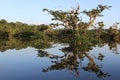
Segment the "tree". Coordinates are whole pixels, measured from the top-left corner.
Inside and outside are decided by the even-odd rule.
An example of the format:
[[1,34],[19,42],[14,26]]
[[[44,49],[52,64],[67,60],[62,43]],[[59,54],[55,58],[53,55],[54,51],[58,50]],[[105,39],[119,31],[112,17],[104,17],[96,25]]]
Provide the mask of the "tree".
[[[51,25],[57,27],[55,26],[60,26],[61,25],[65,27],[67,29],[77,30],[80,29],[89,29],[89,27],[93,25],[97,17],[102,16],[104,15],[100,14],[106,9],[108,9],[112,6],[103,5],[99,4],[101,5],[98,5],[98,7],[89,11],[85,10],[81,12],[80,11],[80,6],[79,5],[75,8],[70,9],[72,10],[66,11],[59,10],[53,11],[54,10],[43,9],[43,11],[47,11],[49,13],[53,16],[52,20],[59,21],[55,24],[52,23]],[[85,15],[89,17],[89,21],[87,22],[82,21],[82,17],[79,17],[81,13],[85,14],[87,14]]]

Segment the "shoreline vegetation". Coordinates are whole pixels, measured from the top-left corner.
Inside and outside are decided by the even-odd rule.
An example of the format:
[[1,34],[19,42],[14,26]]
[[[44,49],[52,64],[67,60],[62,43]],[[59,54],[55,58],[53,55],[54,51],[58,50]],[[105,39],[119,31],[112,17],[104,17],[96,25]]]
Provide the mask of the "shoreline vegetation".
[[[39,25],[29,25],[25,23],[18,22],[12,23],[14,22],[8,22],[4,19],[1,19],[0,22],[0,40],[6,40],[15,39],[13,38],[20,40],[28,41],[33,40],[42,39],[40,40],[48,39],[50,40],[55,38],[62,39],[66,38],[67,36],[68,38],[72,37],[75,32],[74,30],[68,29],[53,29],[49,30],[49,27],[51,26],[43,24]],[[87,30],[87,34],[85,31],[86,30],[78,30],[79,35],[78,39],[80,37],[89,37],[97,39],[104,39],[108,41],[120,41],[120,30],[118,29],[117,28],[117,24],[112,25],[114,26],[110,26],[110,28],[106,29],[101,28],[101,29],[99,28]]]

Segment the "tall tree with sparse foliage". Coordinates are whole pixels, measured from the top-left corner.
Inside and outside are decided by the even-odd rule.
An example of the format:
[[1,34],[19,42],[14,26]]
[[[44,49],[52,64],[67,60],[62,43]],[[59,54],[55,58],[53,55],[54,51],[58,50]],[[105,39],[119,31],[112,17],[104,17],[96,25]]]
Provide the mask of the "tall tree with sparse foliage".
[[[100,14],[106,9],[108,9],[112,6],[103,5],[99,4],[101,5],[97,5],[99,6],[97,7],[96,8],[89,11],[85,10],[84,11],[80,11],[80,7],[79,4],[76,8],[72,8],[72,9],[68,11],[56,10],[57,11],[47,9],[43,9],[43,11],[47,11],[49,13],[53,16],[52,20],[59,21],[55,24],[52,23],[51,26],[54,27],[62,25],[63,26],[67,29],[75,30],[82,29],[88,29],[92,26],[93,26],[94,23],[97,17],[102,16],[104,15]],[[81,15],[82,13],[89,17],[89,21],[88,22],[84,22],[82,19],[82,17],[80,17],[80,13]]]

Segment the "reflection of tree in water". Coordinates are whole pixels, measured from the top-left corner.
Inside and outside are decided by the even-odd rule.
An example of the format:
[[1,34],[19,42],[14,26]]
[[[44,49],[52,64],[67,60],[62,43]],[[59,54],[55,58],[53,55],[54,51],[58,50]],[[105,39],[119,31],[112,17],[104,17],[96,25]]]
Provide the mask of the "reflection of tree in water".
[[118,49],[118,44],[117,46],[118,43],[114,41],[111,41],[108,43],[109,49],[113,51],[113,53],[118,54],[119,54],[117,47]]
[[[87,53],[85,53],[85,55],[89,60],[89,62],[87,66],[82,68],[86,71],[95,73],[97,76],[97,77],[102,78],[100,77],[104,77],[111,76],[107,73],[105,73],[100,69],[103,67],[101,67],[96,63],[95,62],[93,57],[92,57]],[[99,54],[98,59],[99,60],[101,60],[103,58],[102,54]],[[100,57],[101,57],[101,58],[100,59]]]
[[[88,38],[89,41],[84,41],[83,39],[83,42],[81,38],[81,40],[79,40],[72,38],[71,42],[69,43],[69,47],[65,47],[60,50],[65,54],[62,56],[53,55],[45,51],[39,50],[38,53],[39,51],[38,56],[41,57],[48,57],[54,60],[51,62],[54,63],[54,64],[45,69],[43,69],[43,72],[46,72],[54,70],[58,70],[67,69],[76,73],[77,77],[79,74],[80,65],[81,66],[83,67],[81,68],[85,71],[94,73],[98,76],[97,77],[101,78],[102,77],[106,77],[111,76],[107,73],[105,73],[100,69],[103,68],[96,63],[95,62],[95,58],[88,53],[89,51],[90,50],[91,50],[93,46],[94,46],[96,45],[92,43],[92,39],[91,42]],[[86,66],[81,65],[80,64],[81,64],[85,57],[88,58],[89,61],[87,65]],[[102,61],[104,57],[105,56],[101,54],[103,53],[99,53],[98,57],[96,59],[100,60]]]

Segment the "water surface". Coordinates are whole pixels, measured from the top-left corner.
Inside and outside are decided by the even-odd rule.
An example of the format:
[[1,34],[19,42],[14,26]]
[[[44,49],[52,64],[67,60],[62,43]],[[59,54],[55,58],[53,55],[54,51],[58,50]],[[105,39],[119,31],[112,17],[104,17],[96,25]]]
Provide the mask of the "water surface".
[[[65,62],[65,57],[56,59],[55,57],[43,56],[42,57],[40,56],[39,55],[38,49],[31,47],[23,48],[18,50],[14,49],[10,49],[0,52],[0,80],[100,80],[118,80],[120,79],[119,74],[120,74],[119,70],[120,66],[119,60],[120,62],[120,54],[119,56],[120,50],[120,45],[117,45],[117,50],[113,49],[112,50],[108,49],[110,48],[107,44],[101,47],[97,46],[93,47],[93,49],[89,51],[89,55],[93,57],[94,57],[95,64],[98,65],[97,68],[98,66],[97,70],[99,70],[103,73],[104,76],[101,77],[97,74],[101,72],[95,71],[92,70],[94,69],[88,69],[84,67],[88,67],[89,59],[85,56],[84,58],[80,59],[79,58],[77,59],[78,65],[75,60],[75,64],[79,66],[73,66],[72,68],[72,61],[68,68],[68,64],[63,64],[62,61],[63,59]],[[64,54],[64,53],[61,49],[69,45],[58,44],[54,44],[53,47],[47,49],[43,49],[47,52],[53,55],[63,56]],[[105,57],[102,59],[98,59],[98,57],[100,54],[100,53]],[[65,65],[65,67],[61,66],[61,64]],[[52,66],[52,65],[56,65],[57,66]],[[54,62],[57,61],[57,63]]]

